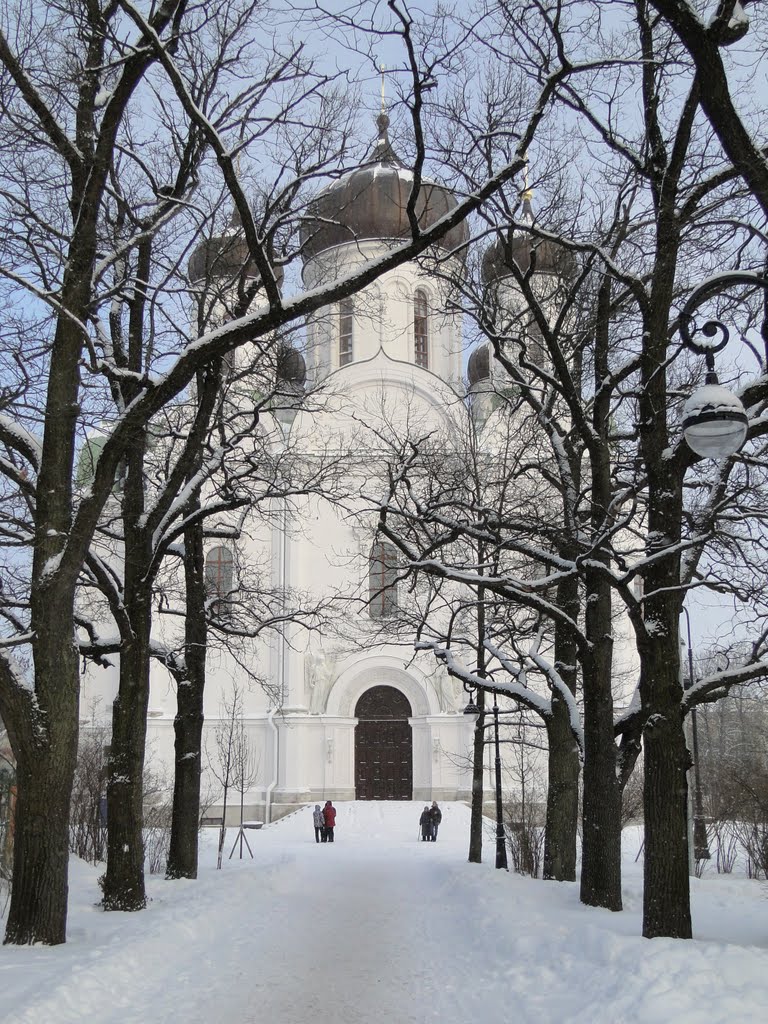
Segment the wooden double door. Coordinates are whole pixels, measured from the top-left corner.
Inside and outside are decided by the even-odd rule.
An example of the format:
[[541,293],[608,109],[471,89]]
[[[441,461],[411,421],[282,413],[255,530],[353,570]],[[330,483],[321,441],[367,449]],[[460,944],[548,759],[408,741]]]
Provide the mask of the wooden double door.
[[412,731],[408,719],[413,715],[408,700],[399,690],[389,686],[376,686],[365,692],[357,702],[355,713],[358,723],[355,730],[355,774],[356,798],[360,800],[412,800],[413,771],[412,766]]

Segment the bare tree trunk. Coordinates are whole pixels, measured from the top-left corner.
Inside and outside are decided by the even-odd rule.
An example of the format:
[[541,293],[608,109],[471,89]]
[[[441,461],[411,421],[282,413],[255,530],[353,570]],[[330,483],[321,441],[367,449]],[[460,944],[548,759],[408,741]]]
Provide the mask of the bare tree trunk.
[[105,910],[135,911],[145,907],[143,823],[143,780],[147,715],[149,698],[151,611],[151,544],[144,527],[138,525],[144,510],[143,445],[129,455],[123,506],[125,566],[124,573],[125,607],[131,629],[131,638],[124,637],[121,651],[119,690],[113,705],[111,747],[108,765],[107,803],[108,814],[107,869],[103,887]]
[[[601,384],[610,377],[608,355],[610,350],[611,280],[606,274],[599,289],[596,316],[594,371],[596,395],[592,412],[593,439],[589,445],[592,492],[590,516],[594,566],[585,572],[585,633],[590,652],[583,660],[584,758],[582,822],[583,836],[580,897],[583,903],[616,911],[622,910],[621,881],[621,827],[622,789],[617,770],[618,749],[614,739],[612,607],[612,592],[608,574],[611,559],[607,535],[610,529],[613,488],[608,430],[611,404],[610,390]],[[603,573],[597,566],[600,562],[606,568]]]
[[543,871],[543,878],[561,881],[573,881],[576,877],[577,832],[578,819],[580,759],[578,746],[574,737],[567,705],[561,698],[553,695],[552,704],[552,717],[547,720],[548,754],[548,780]]
[[[198,850],[203,714],[207,628],[206,624],[203,533],[202,523],[198,522],[184,530],[184,559],[186,602],[185,637],[185,677],[177,686],[177,712],[174,723],[175,737],[175,770],[170,848],[167,871],[167,878],[197,878]],[[199,507],[199,501],[195,501],[193,511]]]
[[470,833],[470,839],[468,861],[472,863],[482,863],[482,857],[484,760],[485,746],[485,691],[479,690],[476,696],[477,705],[480,709],[473,736],[473,758]]
[[[552,715],[546,722],[548,745],[548,779],[543,867],[543,878],[561,881],[573,881],[576,877],[577,839],[579,796],[580,753],[574,736],[568,708],[564,700],[558,694],[552,693]],[[578,652],[574,637],[562,623],[555,626],[555,663],[560,676],[575,695]],[[558,605],[576,623],[579,613],[579,582],[575,577],[561,582],[558,588]]]
[[588,573],[587,592],[587,637],[592,639],[594,655],[584,667],[584,757],[582,821],[583,835],[580,898],[585,904],[617,911],[622,909],[621,884],[621,788],[616,769],[617,750],[614,739],[611,663],[612,655],[610,590],[603,579],[596,584],[596,593],[591,587]]
[[683,694],[678,672],[677,617],[669,614],[670,633],[664,636],[651,637],[641,650],[641,691],[643,708],[647,711],[643,736],[644,764],[644,817],[645,823],[643,936],[650,938],[660,936],[687,938],[692,936],[687,822],[688,804],[687,772],[691,763],[685,740],[681,703]]
[[686,821],[687,809],[687,771],[688,754],[685,744],[679,707],[671,710],[671,717],[668,721],[662,716],[644,733],[644,804],[645,826],[644,912],[643,935],[648,938],[663,936],[690,938],[692,934],[690,907],[688,850]]
[[[65,942],[67,915],[70,801],[77,751],[78,723],[78,658],[64,621],[60,635],[51,646],[58,648],[56,678],[61,690],[51,705],[45,746],[27,741],[16,747],[16,778],[17,792],[13,854],[13,882],[5,938],[5,943],[24,944],[42,943],[52,945]],[[39,642],[35,652],[38,664],[43,653],[43,645]]]

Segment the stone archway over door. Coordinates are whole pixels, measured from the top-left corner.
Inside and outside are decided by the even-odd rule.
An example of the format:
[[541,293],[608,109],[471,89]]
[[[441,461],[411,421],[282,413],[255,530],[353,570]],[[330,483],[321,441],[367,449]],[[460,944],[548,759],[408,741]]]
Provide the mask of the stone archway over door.
[[400,691],[391,686],[375,686],[364,693],[357,702],[355,713],[358,723],[355,729],[355,774],[356,798],[360,800],[412,800],[413,771],[412,764],[412,731],[408,720],[412,714],[410,703]]

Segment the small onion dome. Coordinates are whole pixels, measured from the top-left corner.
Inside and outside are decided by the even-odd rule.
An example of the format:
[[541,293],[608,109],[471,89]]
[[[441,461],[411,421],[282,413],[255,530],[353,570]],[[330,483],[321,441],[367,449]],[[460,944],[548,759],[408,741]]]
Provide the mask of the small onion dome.
[[304,358],[300,351],[291,345],[282,343],[277,350],[276,359],[276,373],[278,381],[292,384],[298,387],[304,387],[306,380],[306,366]]
[[[538,239],[522,230],[510,231],[504,241],[499,237],[487,248],[482,259],[482,281],[487,284],[511,275],[510,260],[513,260],[522,273],[526,273],[531,265],[531,251],[535,252],[535,273],[557,275],[564,278],[572,277],[576,269],[573,254],[568,250],[554,242],[543,239]],[[534,218],[529,193],[525,192],[523,199],[523,219],[533,226]]]
[[[325,188],[309,205],[308,216],[302,225],[300,236],[304,262],[340,244],[371,239],[405,239],[411,234],[406,209],[413,181],[413,173],[405,167],[393,149],[388,136],[389,117],[382,113],[377,119],[379,134],[369,160],[359,168],[345,175]],[[456,208],[458,202],[447,188],[434,182],[422,180],[416,205],[416,214],[420,228],[425,229]],[[463,222],[446,233],[438,244],[449,252],[465,246],[470,238],[467,226]]]
[[719,384],[713,374],[714,380],[707,379],[707,383],[691,395],[686,402],[682,414],[682,426],[687,443],[692,450],[701,456],[716,459],[727,458],[739,450],[746,437],[749,421],[741,400],[729,390]]
[[490,355],[489,346],[485,344],[476,348],[470,355],[467,366],[467,373],[470,386],[474,386],[480,382],[489,379],[491,375]]
[[[240,216],[235,209],[225,230],[221,235],[215,235],[199,244],[193,252],[188,265],[188,277],[193,284],[204,284],[220,280],[235,281],[245,270],[245,279],[252,281],[259,278],[259,272],[252,258],[242,230]],[[282,285],[284,274],[282,267],[276,265],[273,270],[278,287]]]

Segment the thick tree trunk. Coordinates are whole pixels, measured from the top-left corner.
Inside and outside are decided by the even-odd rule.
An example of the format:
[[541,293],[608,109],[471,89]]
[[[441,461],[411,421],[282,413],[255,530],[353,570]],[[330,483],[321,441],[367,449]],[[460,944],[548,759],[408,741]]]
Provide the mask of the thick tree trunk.
[[201,753],[203,721],[201,694],[185,692],[193,689],[191,683],[180,688],[177,706],[177,714],[174,722],[175,740],[175,768],[171,835],[166,877],[170,879],[179,878],[196,878],[198,867],[198,837],[200,820]]
[[592,485],[590,519],[591,542],[593,546],[592,565],[585,572],[585,633],[590,652],[583,657],[584,757],[582,822],[583,837],[580,896],[583,903],[616,911],[622,910],[621,881],[621,814],[622,790],[617,771],[618,750],[614,738],[612,609],[612,592],[608,574],[611,560],[609,535],[613,525],[612,503],[613,493],[609,431],[610,417],[610,391],[602,383],[610,378],[609,355],[611,348],[611,280],[606,274],[599,289],[595,336],[594,386],[596,394],[592,411],[592,428],[597,440],[590,442],[589,456]]
[[593,653],[584,666],[584,759],[582,825],[583,833],[580,898],[585,904],[617,911],[622,909],[621,884],[621,788],[616,769],[617,749],[614,738],[612,678],[611,597],[607,582],[588,572],[586,630]]
[[106,910],[132,911],[142,909],[146,904],[144,877],[143,810],[143,778],[149,686],[149,594],[132,609],[131,621],[135,629],[141,617],[146,621],[132,642],[124,647],[121,657],[119,692],[113,706],[112,731],[107,792],[108,837],[107,842],[107,869],[103,886],[104,906]]
[[77,752],[79,696],[79,660],[73,641],[73,623],[51,603],[41,614],[32,612],[39,631],[34,652],[38,707],[42,713],[37,723],[15,744],[17,789],[15,820],[12,891],[4,942],[18,944],[56,944],[65,942],[67,913],[70,803]]
[[574,881],[576,876],[577,837],[579,794],[580,754],[573,732],[567,707],[561,699],[555,696],[552,702],[552,716],[547,722],[548,752],[548,779],[543,874],[543,878],[560,881]]
[[175,769],[171,837],[167,871],[167,878],[196,878],[198,866],[198,840],[200,809],[200,791],[204,692],[207,631],[206,625],[203,534],[201,523],[185,530],[185,581],[186,587],[185,658],[186,679],[179,680],[177,691],[177,712],[174,724],[175,736]]
[[103,886],[105,910],[135,911],[145,907],[143,820],[143,781],[150,670],[151,596],[151,544],[144,527],[139,526],[144,510],[143,444],[139,444],[129,456],[123,501],[124,543],[124,605],[130,627],[130,637],[123,636],[118,695],[113,705],[111,747],[108,765],[107,806],[107,869]]
[[476,700],[480,710],[475,727],[473,739],[473,761],[470,828],[470,839],[468,861],[472,863],[482,863],[483,810],[484,788],[484,764],[485,742],[484,734],[485,720],[484,708],[485,704],[485,691],[477,691]]
[[666,642],[660,638],[650,642],[641,654],[643,663],[641,683],[643,707],[648,709],[643,737],[644,757],[644,814],[645,822],[643,935],[649,938],[661,936],[686,939],[692,936],[690,905],[687,812],[687,772],[690,760],[685,740],[681,703],[683,694],[676,659],[677,634]]
[[49,754],[35,759],[33,770],[23,765],[24,757],[17,765],[17,797],[15,821],[13,882],[9,915],[5,937],[5,943],[28,944],[36,943],[57,944],[66,941],[69,802],[71,790],[54,760]]
[[[544,880],[573,881],[576,877],[577,841],[579,800],[580,753],[574,736],[567,705],[557,693],[552,694],[552,717],[546,721],[548,744],[548,780],[543,871]],[[573,633],[564,623],[558,623],[555,628],[555,665],[562,680],[572,693],[576,692],[578,650]],[[579,581],[575,578],[562,580],[558,586],[558,606],[575,622],[579,621]],[[565,558],[575,558],[576,552],[572,547],[562,546],[561,555]],[[571,476],[576,480],[578,467],[574,465]]]
[[13,881],[5,942],[19,944],[58,944],[66,941],[68,881],[70,799],[77,745],[77,730],[59,723],[56,728],[55,752],[35,752],[29,760],[24,754],[17,763],[17,797],[15,815]]

